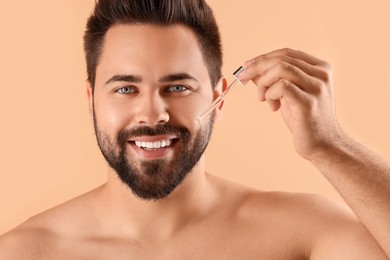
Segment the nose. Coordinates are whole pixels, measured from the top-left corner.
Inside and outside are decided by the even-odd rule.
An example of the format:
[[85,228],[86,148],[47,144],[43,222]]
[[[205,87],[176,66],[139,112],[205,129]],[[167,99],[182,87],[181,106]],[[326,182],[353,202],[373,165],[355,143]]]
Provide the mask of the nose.
[[140,99],[137,105],[135,119],[138,124],[147,125],[152,125],[163,124],[168,122],[170,118],[169,114],[167,110],[167,105],[161,96],[157,95],[153,95],[155,96],[150,96]]

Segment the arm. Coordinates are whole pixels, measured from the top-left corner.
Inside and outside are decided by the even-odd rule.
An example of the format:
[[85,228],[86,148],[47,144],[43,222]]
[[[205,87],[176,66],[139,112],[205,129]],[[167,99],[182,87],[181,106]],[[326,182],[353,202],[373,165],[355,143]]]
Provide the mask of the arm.
[[258,86],[259,101],[267,101],[273,111],[280,110],[285,122],[292,134],[294,146],[298,154],[313,163],[334,186],[378,243],[386,254],[390,258],[390,164],[350,138],[338,125],[334,109],[332,72],[329,64],[303,52],[287,49],[282,49],[258,57],[245,63],[246,70],[238,77],[244,82],[251,80]]
[[386,161],[363,146],[356,142],[346,135],[323,149],[313,156],[310,160],[323,174],[333,185],[380,245],[388,257],[390,257],[390,166]]

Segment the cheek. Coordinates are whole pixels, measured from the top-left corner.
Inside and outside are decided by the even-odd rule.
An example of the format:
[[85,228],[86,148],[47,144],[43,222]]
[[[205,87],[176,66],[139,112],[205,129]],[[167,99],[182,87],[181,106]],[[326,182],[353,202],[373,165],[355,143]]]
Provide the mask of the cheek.
[[187,125],[197,125],[197,119],[208,107],[212,101],[211,93],[209,96],[203,95],[205,96],[201,96],[190,98],[186,98],[176,102],[171,102],[169,105],[170,110],[170,114],[172,121],[178,121]]
[[125,108],[117,102],[110,102],[109,100],[99,99],[99,97],[96,97],[94,103],[95,114],[96,120],[100,130],[110,135],[116,133],[127,126],[127,124],[129,121],[129,110]]

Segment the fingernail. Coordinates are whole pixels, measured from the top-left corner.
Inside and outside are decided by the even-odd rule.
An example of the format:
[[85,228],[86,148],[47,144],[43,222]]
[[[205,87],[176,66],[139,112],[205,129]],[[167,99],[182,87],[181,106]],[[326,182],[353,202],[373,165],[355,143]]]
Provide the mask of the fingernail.
[[245,80],[245,71],[242,71],[236,75],[236,77],[239,81],[243,83],[243,82],[247,82]]
[[233,74],[234,77],[240,79],[242,78],[245,73],[245,71],[246,69],[242,66],[238,68]]
[[251,60],[246,61],[244,64],[245,67],[249,66],[255,62],[255,59],[251,59]]
[[245,71],[245,68],[242,66],[241,66],[232,74],[235,76],[237,76],[241,74]]
[[238,77],[243,77],[245,75],[246,71],[246,70],[247,69],[243,68],[238,72],[239,73],[235,75]]

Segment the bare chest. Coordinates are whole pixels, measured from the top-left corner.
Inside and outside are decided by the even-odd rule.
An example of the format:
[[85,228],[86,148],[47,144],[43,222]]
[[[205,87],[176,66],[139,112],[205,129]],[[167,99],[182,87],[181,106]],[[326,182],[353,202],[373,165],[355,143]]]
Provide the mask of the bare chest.
[[246,232],[226,229],[216,232],[212,230],[208,232],[185,234],[172,240],[155,243],[141,243],[133,241],[127,241],[119,239],[106,239],[85,241],[81,241],[62,245],[58,250],[48,251],[49,255],[54,259],[92,259],[96,260],[101,259],[167,259],[171,260],[176,259],[304,259],[300,246],[294,241],[287,239],[283,234],[276,232],[273,234],[258,234],[254,235],[253,232]]

